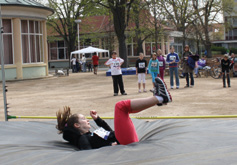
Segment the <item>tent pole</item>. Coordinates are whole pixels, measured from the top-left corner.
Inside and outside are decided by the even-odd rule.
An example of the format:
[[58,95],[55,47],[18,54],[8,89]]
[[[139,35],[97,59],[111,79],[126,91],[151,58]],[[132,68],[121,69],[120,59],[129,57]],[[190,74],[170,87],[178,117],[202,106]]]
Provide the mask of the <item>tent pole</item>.
[[5,79],[5,75],[4,60],[4,54],[3,39],[2,35],[3,31],[2,21],[1,8],[1,4],[0,7],[0,31],[1,29],[0,34],[0,47],[1,53],[0,51],[1,55],[1,65],[2,77],[2,81],[3,95],[4,107],[5,117],[5,121],[8,121],[7,112],[7,107],[6,92]]

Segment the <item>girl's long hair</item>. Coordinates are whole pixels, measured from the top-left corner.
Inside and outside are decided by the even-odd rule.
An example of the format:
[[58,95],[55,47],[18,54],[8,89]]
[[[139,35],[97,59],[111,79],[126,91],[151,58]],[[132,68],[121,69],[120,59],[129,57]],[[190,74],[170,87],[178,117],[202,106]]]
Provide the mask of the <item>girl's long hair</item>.
[[59,132],[58,132],[59,134],[63,133],[64,128],[67,127],[73,127],[75,122],[77,124],[79,119],[78,114],[73,114],[72,116],[71,111],[71,110],[69,106],[65,106],[63,111],[59,110],[56,114],[57,118],[57,123],[56,128],[57,128]]

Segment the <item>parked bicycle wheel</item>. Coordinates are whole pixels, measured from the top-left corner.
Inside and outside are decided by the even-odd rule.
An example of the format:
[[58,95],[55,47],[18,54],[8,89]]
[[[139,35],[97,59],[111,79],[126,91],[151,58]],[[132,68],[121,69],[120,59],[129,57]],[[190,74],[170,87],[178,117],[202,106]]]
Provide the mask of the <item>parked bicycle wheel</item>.
[[217,68],[212,68],[211,73],[211,77],[215,78],[213,79],[217,79],[221,78],[221,68],[219,67],[215,67]]

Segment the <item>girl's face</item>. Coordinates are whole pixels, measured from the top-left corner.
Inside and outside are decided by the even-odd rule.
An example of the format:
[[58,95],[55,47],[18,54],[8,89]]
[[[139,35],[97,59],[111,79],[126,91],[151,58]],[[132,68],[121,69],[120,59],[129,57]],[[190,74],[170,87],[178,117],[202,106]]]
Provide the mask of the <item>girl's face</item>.
[[185,47],[185,51],[189,51],[189,48],[187,47]]
[[160,49],[159,51],[158,49],[157,54],[159,56],[162,54]]
[[117,56],[118,55],[114,53],[113,55],[112,53],[112,57],[114,60]]
[[153,54],[152,57],[152,59],[156,59],[156,54]]
[[79,123],[75,123],[76,126],[74,127],[77,127],[80,131],[82,134],[89,132],[89,131],[91,127],[89,121],[84,115],[80,114],[78,114],[78,119],[79,117],[78,122]]
[[224,60],[227,61],[229,59],[226,57],[224,57]]
[[174,53],[175,49],[174,51],[174,48],[171,48],[170,51],[172,53]]

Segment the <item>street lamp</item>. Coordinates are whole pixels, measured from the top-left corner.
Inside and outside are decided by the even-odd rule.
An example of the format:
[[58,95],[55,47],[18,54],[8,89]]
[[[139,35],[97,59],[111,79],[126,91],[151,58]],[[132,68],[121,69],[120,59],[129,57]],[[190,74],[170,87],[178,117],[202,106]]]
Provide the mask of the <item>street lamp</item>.
[[79,34],[79,23],[81,23],[81,20],[79,19],[74,21],[76,22],[74,23],[77,23],[77,27],[78,39],[78,51],[80,49],[80,45]]

